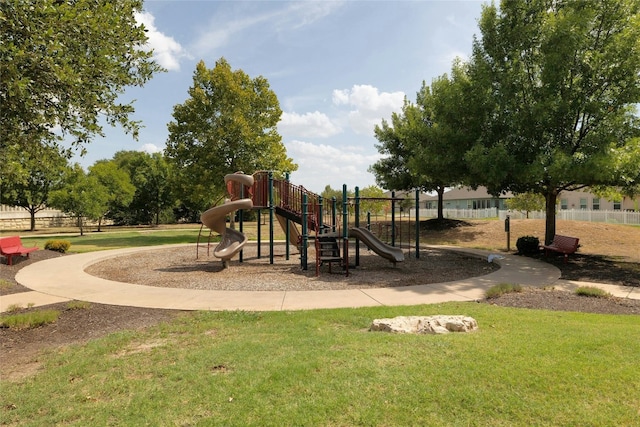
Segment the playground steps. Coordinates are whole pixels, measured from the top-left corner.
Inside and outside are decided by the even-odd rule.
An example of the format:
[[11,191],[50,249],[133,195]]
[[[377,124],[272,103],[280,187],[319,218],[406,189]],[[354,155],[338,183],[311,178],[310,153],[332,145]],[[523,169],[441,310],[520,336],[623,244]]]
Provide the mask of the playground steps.
[[318,262],[323,263],[329,263],[329,272],[331,272],[331,265],[336,262],[342,263],[342,259],[340,255],[340,251],[337,239],[335,235],[319,235],[316,239],[316,250]]

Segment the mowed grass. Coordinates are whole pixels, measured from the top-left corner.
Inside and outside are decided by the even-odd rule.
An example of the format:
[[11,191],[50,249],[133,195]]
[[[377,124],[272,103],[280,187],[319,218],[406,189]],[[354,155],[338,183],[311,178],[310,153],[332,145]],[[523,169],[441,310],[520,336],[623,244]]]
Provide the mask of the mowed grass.
[[[46,242],[50,240],[68,240],[71,244],[69,253],[79,253],[133,247],[155,246],[160,245],[197,243],[200,232],[199,227],[192,226],[188,228],[170,229],[156,229],[122,230],[102,232],[87,232],[83,236],[74,233],[50,234],[44,236],[36,235],[30,236],[23,234],[21,238],[23,245],[29,247],[36,246],[40,249],[44,248]],[[243,232],[252,240],[257,240],[257,227],[255,222],[244,223]],[[267,224],[262,226],[260,231],[262,242],[268,243],[269,233]],[[274,229],[274,239],[283,240],[286,236],[277,223]],[[209,236],[209,229],[204,227],[200,236],[200,241],[206,243]],[[211,241],[219,241],[219,234],[211,233]],[[8,235],[5,231],[4,235]]]
[[[636,365],[640,347],[640,325],[636,316],[618,316],[514,309],[475,303],[449,303],[408,307],[386,307],[286,312],[197,312],[144,331],[120,332],[84,345],[55,351],[45,357],[46,369],[20,383],[4,383],[0,399],[0,424],[17,426],[66,425],[132,425],[317,426],[553,426],[564,425],[599,426],[640,425],[640,371]],[[401,315],[431,315],[436,314],[465,314],[476,318],[480,330],[470,334],[428,335],[406,335],[367,331],[373,319]]]
[[[187,243],[197,243],[199,229],[186,229],[184,230],[162,230],[120,231],[100,233],[88,233],[83,236],[77,235],[65,235],[24,237],[20,238],[25,246],[36,246],[41,249],[44,248],[46,242],[50,240],[68,240],[71,244],[69,251],[71,253],[80,253],[130,247],[138,247]],[[208,233],[204,237],[206,240]]]
[[[270,426],[293,425],[352,426],[552,426],[565,425],[598,426],[640,425],[640,372],[638,365],[640,323],[637,316],[619,316],[506,308],[476,303],[448,303],[407,307],[386,307],[286,312],[195,312],[143,331],[122,331],[84,344],[51,351],[37,359],[46,363],[42,371],[15,384],[0,380],[0,425],[29,426],[54,425],[179,425]],[[465,314],[475,318],[481,328],[475,333],[434,336],[400,335],[367,331],[373,318],[434,314]],[[80,237],[72,245],[71,252],[174,243],[196,243],[197,229],[147,232],[98,233]]]

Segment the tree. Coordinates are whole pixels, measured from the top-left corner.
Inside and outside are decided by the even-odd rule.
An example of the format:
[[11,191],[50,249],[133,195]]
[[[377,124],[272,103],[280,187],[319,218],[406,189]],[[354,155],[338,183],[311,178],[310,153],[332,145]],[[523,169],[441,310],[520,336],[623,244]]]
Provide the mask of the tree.
[[135,189],[131,202],[126,204],[117,203],[109,217],[120,223],[127,224],[159,224],[161,215],[166,209],[171,208],[176,204],[172,192],[172,179],[170,175],[170,168],[164,156],[160,153],[151,154],[137,151],[121,151],[114,154],[113,161],[118,167],[127,172],[129,178]]
[[[476,179],[486,185],[492,194],[510,190],[516,193],[535,192],[545,196],[546,214],[545,242],[549,244],[555,233],[556,198],[563,191],[598,185],[630,185],[623,181],[620,165],[636,164],[636,172],[630,179],[637,179],[637,166],[640,161],[640,149],[629,144],[640,131],[638,119],[634,114],[634,105],[640,101],[640,2],[636,0],[612,0],[593,2],[532,0],[527,2],[502,1],[499,9],[493,5],[484,7],[479,24],[482,38],[474,41],[472,58],[469,64],[469,73],[472,83],[474,111],[481,112],[485,125],[477,135],[477,143],[467,154],[466,159]],[[619,159],[622,155],[630,156],[626,162]]]
[[220,58],[213,69],[208,69],[203,61],[199,62],[194,73],[193,84],[189,91],[189,97],[184,103],[175,106],[173,114],[174,120],[168,124],[169,134],[165,155],[176,172],[176,189],[181,202],[198,210],[207,208],[225,194],[224,175],[240,171],[251,173],[260,170],[294,171],[298,168],[288,156],[276,127],[282,113],[276,95],[269,87],[268,81],[263,77],[251,78],[241,70],[232,70],[226,59]]
[[0,3],[0,32],[2,36],[0,49],[0,155],[14,155],[26,147],[39,143],[47,144],[61,141],[64,136],[70,136],[77,147],[81,147],[96,134],[102,135],[102,128],[98,118],[102,117],[111,125],[119,124],[136,137],[139,123],[128,118],[134,110],[132,103],[121,104],[117,99],[127,86],[141,86],[161,69],[151,58],[152,53],[144,48],[147,38],[144,27],[136,22],[135,14],[142,10],[142,0],[99,1],[85,0],[64,1],[54,0],[31,1],[7,0]]
[[377,184],[389,189],[402,190],[419,189],[424,192],[435,191],[438,195],[438,219],[443,219],[443,196],[445,188],[469,182],[467,166],[463,160],[464,154],[474,141],[471,137],[480,124],[472,115],[462,116],[459,110],[466,102],[466,89],[469,84],[464,67],[460,62],[456,61],[453,66],[451,76],[443,75],[433,80],[431,86],[423,85],[417,96],[415,105],[406,100],[401,113],[392,114],[391,125],[384,120],[375,129],[376,138],[382,143],[377,145],[378,151],[385,156],[368,169],[375,175]]
[[133,199],[136,189],[131,182],[129,175],[126,171],[122,169],[112,160],[100,160],[89,168],[89,177],[95,177],[100,184],[108,190],[108,198],[106,208],[98,220],[98,231],[101,231],[102,219],[109,214],[112,210],[118,206],[127,206]]
[[[383,211],[385,207],[389,205],[389,200],[380,200],[386,198],[385,197],[384,191],[380,188],[374,185],[363,188],[360,191],[360,196],[362,200],[360,202],[360,213],[365,214],[369,212],[375,215]],[[368,198],[371,199],[380,199],[378,200],[367,200]]]
[[51,205],[60,209],[71,216],[76,218],[81,236],[84,235],[84,218],[89,218],[95,220],[99,219],[107,208],[109,200],[109,190],[101,184],[96,177],[87,175],[79,164],[75,164],[72,168],[68,168],[64,176],[65,185],[62,188],[51,193]]
[[508,209],[522,211],[526,212],[526,217],[529,218],[529,212],[534,211],[539,211],[545,208],[545,200],[543,196],[537,193],[520,193],[522,194],[517,194],[512,198],[511,198],[506,201],[506,205]]
[[48,203],[50,192],[62,186],[61,174],[67,166],[67,159],[54,147],[48,147],[34,144],[26,147],[18,156],[14,156],[10,167],[0,169],[0,203],[23,207],[30,215],[30,230],[35,231],[35,217],[36,213],[46,208]]

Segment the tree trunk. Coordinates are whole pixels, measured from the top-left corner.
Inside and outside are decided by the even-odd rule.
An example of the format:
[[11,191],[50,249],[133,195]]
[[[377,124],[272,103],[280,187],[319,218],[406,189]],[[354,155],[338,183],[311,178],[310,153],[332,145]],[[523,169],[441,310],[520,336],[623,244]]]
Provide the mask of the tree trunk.
[[35,231],[36,225],[35,217],[36,211],[32,209],[28,212],[30,212],[30,231]]
[[78,216],[78,226],[80,230],[80,236],[82,236],[84,235],[83,231],[83,218],[80,214],[80,216]]
[[437,191],[438,198],[437,215],[437,219],[440,220],[444,219],[443,210],[443,195],[446,187],[442,187],[438,186],[436,191]]
[[549,244],[552,242],[555,235],[556,225],[556,205],[558,193],[557,189],[553,189],[548,191],[545,195],[546,218],[545,223],[545,244]]

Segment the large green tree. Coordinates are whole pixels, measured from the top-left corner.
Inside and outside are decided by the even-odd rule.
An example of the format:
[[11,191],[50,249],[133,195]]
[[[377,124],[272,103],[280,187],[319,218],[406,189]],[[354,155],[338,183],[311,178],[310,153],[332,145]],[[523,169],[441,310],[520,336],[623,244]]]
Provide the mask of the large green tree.
[[267,80],[261,76],[252,78],[241,70],[232,70],[230,64],[223,58],[217,61],[213,69],[208,69],[203,61],[198,63],[193,78],[193,84],[188,90],[189,97],[185,102],[174,107],[173,120],[168,124],[169,135],[165,154],[176,171],[176,189],[182,203],[196,209],[205,209],[225,194],[224,175],[240,171],[250,174],[259,170],[295,171],[297,167],[286,154],[286,150],[276,129],[281,113],[277,96],[270,88]]
[[463,160],[464,154],[473,142],[472,135],[481,123],[471,115],[465,116],[460,113],[460,108],[467,100],[466,90],[469,84],[463,65],[456,60],[452,69],[451,77],[445,74],[433,80],[431,86],[424,84],[417,95],[416,104],[406,101],[401,112],[392,114],[391,123],[384,120],[375,129],[375,135],[379,142],[377,148],[384,157],[370,167],[370,171],[374,173],[378,184],[388,189],[403,190],[419,189],[425,192],[435,191],[438,195],[438,218],[443,219],[443,196],[445,188],[469,182],[467,166]]
[[632,188],[640,161],[640,150],[632,141],[639,131],[634,105],[640,102],[640,2],[636,0],[575,1],[571,0],[531,0],[527,1],[502,1],[499,8],[492,4],[484,7],[479,24],[482,37],[474,42],[469,72],[473,85],[471,104],[481,99],[480,108],[474,104],[474,113],[482,115],[485,125],[477,137],[477,145],[465,156],[474,175],[495,194],[508,189],[517,193],[532,192],[543,194],[546,204],[546,221],[545,242],[551,241],[555,233],[556,199],[562,191],[597,185],[624,185]]
[[149,153],[134,151],[121,151],[114,154],[113,162],[121,169],[127,172],[135,190],[132,200],[128,203],[116,203],[109,216],[117,222],[124,224],[153,224],[158,225],[161,221],[161,217],[164,212],[174,207],[175,201],[172,190],[172,179],[169,166],[162,153]]
[[108,200],[104,211],[98,220],[98,231],[101,231],[101,227],[103,218],[119,207],[128,206],[133,199],[136,189],[131,182],[128,172],[118,166],[116,162],[112,160],[100,160],[93,164],[89,169],[89,177],[95,177],[100,184],[108,190]]
[[50,199],[51,205],[63,211],[72,217],[76,218],[81,235],[84,235],[84,220],[87,218],[94,220],[100,219],[107,208],[110,199],[109,190],[101,184],[96,176],[91,176],[86,173],[78,163],[67,169],[63,176],[64,182],[64,186],[57,190],[51,192]]
[[0,204],[23,207],[30,215],[30,230],[35,231],[35,214],[47,207],[50,193],[62,186],[62,175],[67,166],[67,160],[56,147],[43,146],[39,144],[34,144],[26,147],[20,152],[20,156],[16,156],[12,159],[3,159],[0,163],[11,162],[11,167],[0,168]]
[[[144,27],[136,22],[135,14],[142,10],[142,0],[97,1],[91,0],[41,0],[37,1],[5,0],[0,3],[0,104],[0,154],[4,159],[19,157],[22,150],[30,145],[56,143],[67,137],[81,148],[96,134],[102,135],[101,117],[110,125],[120,124],[126,130],[136,135],[140,124],[129,118],[134,109],[132,103],[120,103],[118,97],[128,85],[141,86],[161,69],[151,58],[152,52],[145,48],[147,38]],[[0,168],[9,166],[11,162],[0,162]]]

